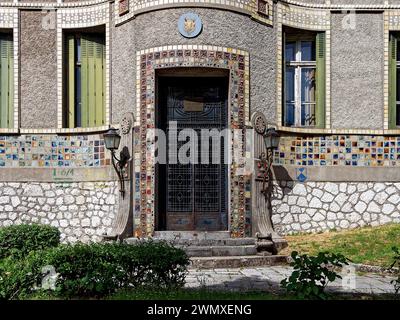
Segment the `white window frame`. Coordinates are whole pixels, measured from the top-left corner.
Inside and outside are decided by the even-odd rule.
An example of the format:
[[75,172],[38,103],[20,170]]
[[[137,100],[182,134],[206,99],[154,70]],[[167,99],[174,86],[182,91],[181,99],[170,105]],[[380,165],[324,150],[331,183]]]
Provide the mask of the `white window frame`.
[[[315,127],[315,119],[313,125],[301,125],[301,107],[302,103],[301,88],[301,72],[302,68],[317,68],[316,61],[302,61],[301,44],[303,42],[310,41],[314,41],[310,39],[299,39],[297,40],[289,40],[285,42],[285,47],[288,42],[295,42],[295,55],[296,61],[292,61],[286,62],[286,56],[284,57],[285,61],[286,67],[291,67],[295,69],[294,91],[295,101],[294,99],[295,108],[295,112],[294,127]],[[286,113],[286,107],[287,103],[286,96],[286,74],[285,77],[285,84],[284,88],[285,92],[285,96],[284,107]],[[314,106],[314,117],[315,115],[316,105],[316,101],[313,103],[306,103]]]

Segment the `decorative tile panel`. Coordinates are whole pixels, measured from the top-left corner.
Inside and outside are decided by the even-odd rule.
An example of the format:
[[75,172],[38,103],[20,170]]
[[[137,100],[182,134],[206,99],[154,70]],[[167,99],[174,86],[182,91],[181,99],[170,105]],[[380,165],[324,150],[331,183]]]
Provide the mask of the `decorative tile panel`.
[[17,167],[21,168],[58,167],[97,167],[110,165],[110,159],[104,146],[104,142],[100,135],[86,136],[64,136],[42,135],[25,135],[21,136],[0,136],[0,168],[13,168]]
[[372,167],[387,167],[400,166],[400,136],[377,136],[343,135],[332,135],[330,136],[310,136],[300,137],[286,136],[281,138],[279,150],[274,152],[274,164],[279,165],[316,166],[337,166]]
[[[156,69],[187,67],[202,67],[227,69],[230,73],[230,88],[229,97],[230,125],[231,129],[241,130],[241,138],[232,139],[233,151],[244,157],[246,153],[246,128],[249,122],[249,56],[247,52],[230,48],[211,46],[183,45],[175,45],[148,49],[137,52],[136,66],[137,70],[137,94],[135,141],[135,211],[134,219],[136,236],[151,236],[154,231],[154,214],[155,182],[154,159],[155,145],[154,136],[149,134],[149,130],[155,128],[155,103],[156,93],[155,89]],[[239,170],[245,165],[233,162],[230,167],[230,206],[229,215],[230,223],[229,229],[233,237],[244,237],[246,225],[246,203],[250,203],[250,191],[246,189],[248,177],[241,174]]]

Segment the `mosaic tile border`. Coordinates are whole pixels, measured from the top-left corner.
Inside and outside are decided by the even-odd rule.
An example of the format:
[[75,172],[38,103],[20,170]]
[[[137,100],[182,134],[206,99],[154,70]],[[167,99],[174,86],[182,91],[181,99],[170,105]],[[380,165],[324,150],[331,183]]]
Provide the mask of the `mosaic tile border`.
[[13,124],[13,128],[0,128],[0,133],[14,133],[18,132],[19,122],[19,59],[19,32],[18,28],[19,24],[19,15],[17,9],[4,8],[0,8],[0,28],[8,29],[12,29],[13,33],[14,67],[14,91],[13,95],[14,103],[13,118],[14,122]]
[[63,30],[74,28],[83,28],[101,25],[105,25],[106,39],[106,90],[105,99],[106,103],[105,108],[105,126],[96,128],[88,128],[92,131],[95,130],[99,131],[107,129],[110,123],[110,4],[108,3],[90,7],[67,9],[59,9],[56,14],[57,16],[57,99],[58,103],[57,112],[57,124],[58,132],[83,132],[82,128],[63,128],[64,113],[63,112],[63,50]]
[[285,136],[281,138],[279,150],[274,152],[274,164],[279,165],[312,166],[341,166],[364,167],[396,167],[400,166],[400,136],[387,136],[333,135],[331,136],[307,136],[301,137],[289,136]]
[[[277,99],[276,122],[278,129],[284,131],[304,132],[311,133],[327,132],[331,127],[331,75],[330,77],[331,69],[331,36],[330,13],[325,11],[321,11],[313,10],[311,14],[309,9],[296,8],[278,3],[277,6]],[[283,88],[282,83],[283,79],[282,68],[283,59],[282,55],[283,31],[283,26],[289,26],[302,29],[321,31],[325,31],[326,35],[326,60],[325,65],[326,79],[325,122],[325,129],[303,128],[287,128],[282,125],[282,102]],[[316,15],[311,24],[307,22],[308,16]]]
[[110,160],[109,155],[104,146],[104,142],[101,135],[67,136],[39,135],[5,136],[0,136],[0,170],[3,168],[55,168],[66,167],[70,168],[87,167],[101,167],[110,165]]
[[[264,23],[272,25],[273,23],[273,0],[192,0],[129,0],[129,9],[127,13],[120,15],[119,5],[119,1],[115,1],[114,8],[114,20],[117,25],[129,20],[133,18],[135,15],[164,7],[172,7],[176,8],[181,7],[189,7],[193,6],[197,7],[214,8],[222,8],[228,10],[236,11],[247,14],[253,17],[254,19]],[[259,12],[259,1],[265,2],[267,6],[264,14]]]
[[[246,51],[214,46],[177,45],[171,46],[159,47],[138,51],[136,57],[137,79],[136,86],[137,90],[136,97],[137,101],[135,123],[135,150],[134,154],[135,164],[135,212],[134,219],[136,236],[151,236],[154,231],[154,216],[155,212],[154,203],[155,182],[154,161],[154,137],[148,134],[149,129],[155,128],[155,91],[156,69],[182,67],[209,67],[226,69],[230,70],[230,96],[228,104],[229,108],[230,128],[242,130],[242,139],[233,139],[233,150],[244,156],[247,150],[246,145],[246,129],[249,123],[249,56]],[[247,182],[244,175],[240,175],[238,171],[243,165],[233,163],[230,168],[230,194],[229,227],[232,237],[244,237],[246,230],[246,203],[251,203],[251,196],[250,191],[246,189]]]

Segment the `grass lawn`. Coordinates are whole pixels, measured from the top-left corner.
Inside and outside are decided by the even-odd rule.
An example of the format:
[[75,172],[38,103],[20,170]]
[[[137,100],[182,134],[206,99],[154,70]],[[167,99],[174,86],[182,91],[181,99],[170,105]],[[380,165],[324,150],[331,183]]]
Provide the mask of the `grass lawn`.
[[[217,291],[205,289],[188,289],[166,290],[152,289],[154,290],[135,289],[130,290],[123,290],[106,297],[100,298],[101,300],[227,300],[231,301],[242,300],[299,300],[294,296],[283,293],[277,294],[257,291],[253,292],[223,291]],[[399,298],[394,295],[390,295],[350,294],[345,295],[341,294],[335,294],[328,299],[333,300],[396,300]],[[48,293],[37,293],[27,297],[26,300],[63,300],[63,297],[56,297]],[[99,298],[78,297],[72,299],[75,300],[98,300]]]
[[178,290],[168,290],[170,291],[162,290],[130,290],[117,292],[106,299],[113,300],[186,300],[282,300],[282,299],[286,300],[295,299],[294,297],[263,292],[242,292],[220,291],[213,291],[205,289],[182,289]]
[[281,253],[289,255],[293,251],[314,255],[321,251],[327,251],[335,253],[341,253],[351,260],[352,262],[385,267],[389,267],[392,262],[394,254],[391,247],[395,246],[400,247],[400,224],[389,224],[384,226],[374,227],[368,227],[351,230],[337,232],[333,231],[317,234],[301,234],[290,236],[286,236],[289,246]]

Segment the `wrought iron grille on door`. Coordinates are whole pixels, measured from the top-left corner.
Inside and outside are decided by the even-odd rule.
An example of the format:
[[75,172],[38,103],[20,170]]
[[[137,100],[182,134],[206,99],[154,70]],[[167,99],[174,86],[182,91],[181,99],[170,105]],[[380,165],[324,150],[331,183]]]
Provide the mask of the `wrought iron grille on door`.
[[[219,134],[227,125],[227,88],[213,78],[208,81],[189,78],[174,85],[168,85],[166,89],[166,129],[168,138],[170,130],[176,128],[178,137],[184,129],[191,129],[189,137],[184,141],[168,140],[167,147],[169,156],[165,171],[166,189],[165,205],[167,230],[227,230],[227,166],[225,162],[225,147],[223,138],[219,138],[219,144],[211,138],[207,139],[209,144],[204,144],[203,130],[213,130]],[[179,152],[183,152],[181,148],[190,141],[197,152],[191,155],[191,163],[183,163],[179,161]],[[177,163],[173,163],[170,159],[178,159]],[[190,156],[189,152],[185,155]]]

